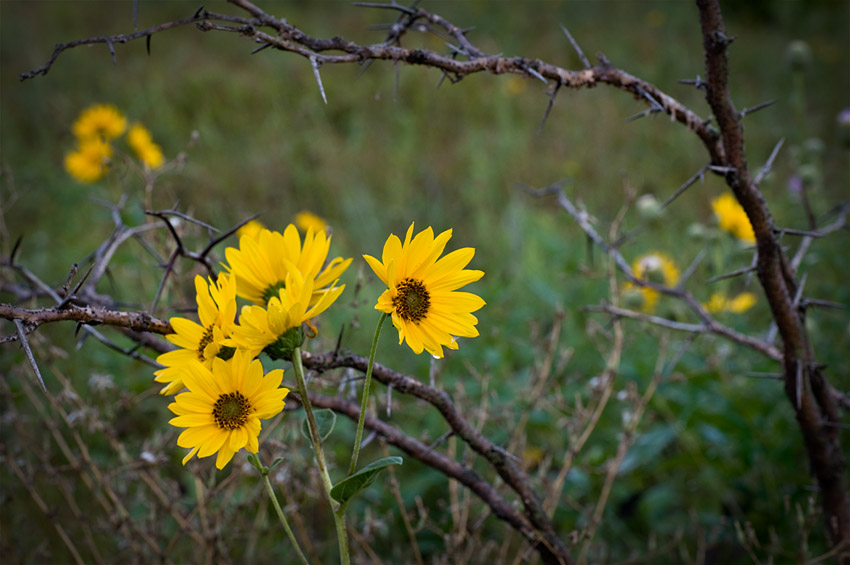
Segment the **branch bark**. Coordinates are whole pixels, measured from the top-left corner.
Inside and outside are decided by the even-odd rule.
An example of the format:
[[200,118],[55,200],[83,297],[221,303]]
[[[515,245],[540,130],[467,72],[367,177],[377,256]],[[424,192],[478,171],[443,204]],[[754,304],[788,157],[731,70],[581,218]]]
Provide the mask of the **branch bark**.
[[726,33],[721,11],[717,0],[697,0],[704,45],[707,75],[706,98],[716,118],[720,130],[723,154],[712,155],[712,165],[726,168],[725,179],[748,216],[755,233],[758,251],[757,274],[769,304],[782,341],[785,391],[794,409],[809,457],[810,469],[818,482],[828,536],[834,548],[840,548],[839,560],[843,563],[850,563],[850,504],[846,483],[846,466],[840,443],[839,412],[834,398],[814,354],[805,326],[804,313],[795,306],[793,298],[797,292],[797,282],[777,238],[772,217],[763,196],[749,173],[746,158],[741,116],[735,107],[728,89],[727,49],[732,40]]
[[11,320],[19,320],[26,325],[26,334],[30,333],[42,324],[61,321],[74,321],[89,325],[96,325],[105,324],[133,330],[167,334],[174,333],[168,321],[158,319],[145,312],[129,312],[110,310],[98,306],[88,305],[84,306],[68,305],[62,308],[25,309],[0,302],[0,318]]

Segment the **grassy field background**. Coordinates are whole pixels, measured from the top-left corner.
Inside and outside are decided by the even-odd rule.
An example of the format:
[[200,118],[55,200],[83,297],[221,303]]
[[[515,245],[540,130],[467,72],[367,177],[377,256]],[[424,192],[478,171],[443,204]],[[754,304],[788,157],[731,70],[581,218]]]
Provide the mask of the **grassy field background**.
[[[93,103],[110,103],[148,127],[175,166],[158,179],[150,198],[153,209],[174,207],[223,230],[258,212],[269,227],[282,230],[301,209],[321,215],[333,228],[332,254],[355,258],[341,303],[326,314],[313,351],[330,350],[344,326],[343,347],[366,355],[377,316],[372,307],[381,287],[359,255],[379,253],[388,233],[402,234],[410,223],[455,231],[450,247],[476,247],[472,266],[487,273],[472,289],[489,303],[479,314],[481,335],[437,365],[397,345],[394,330],[384,329],[378,361],[427,381],[429,370],[493,441],[506,445],[519,417],[528,412],[528,428],[517,451],[540,486],[556,475],[578,407],[599,398],[592,380],[604,370],[608,320],[580,309],[608,297],[604,258],[553,201],[528,195],[521,186],[542,187],[563,179],[568,195],[588,208],[603,233],[622,205],[626,187],[664,199],[708,160],[696,137],[662,116],[625,122],[645,106],[608,87],[560,92],[545,127],[538,130],[548,99],[545,86],[533,77],[475,75],[452,85],[433,70],[382,63],[321,68],[329,103],[325,105],[306,60],[269,49],[250,56],[252,44],[234,34],[202,33],[189,26],[153,36],[149,56],[142,41],[116,46],[116,65],[103,44],[64,52],[47,75],[21,83],[17,76],[44,63],[58,41],[133,31],[132,2],[0,2],[0,250],[7,256],[19,235],[23,237],[17,259],[49,284],[61,285],[72,263],[83,261],[112,231],[111,211],[99,203],[129,197],[121,216],[130,226],[144,223],[144,184],[120,166],[106,181],[81,186],[62,169],[63,156],[74,145],[70,127],[79,112]],[[748,551],[783,562],[814,557],[826,547],[800,436],[779,382],[745,376],[746,371],[777,371],[777,366],[746,350],[711,337],[701,337],[659,386],[618,477],[590,555],[599,563],[664,556],[686,563],[702,548],[724,562],[749,562]],[[837,114],[848,105],[850,56],[847,2],[815,1],[728,5],[726,26],[737,38],[730,52],[731,90],[739,109],[775,99],[774,106],[745,119],[749,165],[758,169],[781,137],[787,141],[763,190],[779,226],[806,228],[805,215],[788,182],[798,174],[807,138],[821,139],[822,151],[810,158],[819,176],[811,200],[819,217],[849,198],[850,158],[838,141]],[[205,487],[222,496],[209,502],[218,513],[220,560],[271,562],[288,550],[285,536],[257,534],[277,531],[253,476],[238,464],[215,474],[208,459],[183,469],[164,398],[156,396],[150,368],[87,340],[78,351],[72,324],[40,328],[34,344],[52,396],[76,390],[91,418],[104,424],[135,459],[146,449],[162,457],[150,472],[188,510]],[[469,36],[484,52],[535,57],[572,68],[581,67],[558,25],[563,22],[588,54],[602,52],[615,65],[655,84],[699,113],[708,114],[700,91],[676,81],[704,74],[696,6],[686,2],[427,2],[423,5],[463,27],[476,27]],[[4,458],[15,458],[53,513],[41,512],[21,478],[2,468],[2,552],[11,562],[65,562],[72,559],[52,524],[58,520],[109,557],[143,562],[156,554],[126,542],[126,532],[97,525],[83,533],[68,507],[68,495],[87,513],[96,509],[78,470],[66,462],[27,389],[30,371],[16,345],[2,345]],[[621,398],[611,403],[568,477],[556,519],[563,537],[586,526],[619,441],[631,387],[643,392],[652,375],[660,340],[679,348],[685,337],[627,323],[628,342],[616,381]],[[704,301],[716,290],[733,293],[746,289],[743,279],[707,285],[705,279],[749,264],[751,254],[724,236],[708,244],[683,236],[694,222],[713,227],[710,200],[726,190],[721,179],[708,176],[679,199],[658,222],[621,250],[629,260],[654,249],[670,254],[683,270],[704,246],[708,256],[688,287]],[[460,548],[494,552],[506,529],[474,500],[460,499],[480,520],[461,542],[451,542],[457,502],[445,477],[411,460],[397,471],[406,509],[428,508],[416,540],[427,561],[450,561]],[[172,522],[153,520],[156,502],[97,427],[65,424],[57,434],[79,437],[128,503],[130,518],[168,549],[173,562],[193,561],[193,546]],[[286,456],[284,481],[323,562],[334,558],[331,527],[309,466],[309,446],[297,431],[300,414],[288,414],[272,426],[271,456]],[[385,33],[368,27],[391,21],[392,14],[337,2],[262,2],[262,7],[313,35],[379,43]],[[387,489],[375,488],[349,514],[365,540],[354,551],[366,563],[369,546],[388,562],[405,562],[410,547]],[[132,309],[148,309],[162,274],[156,260],[137,246],[125,245],[99,288]],[[848,237],[842,232],[814,245],[803,266],[810,295],[850,305]],[[811,334],[834,387],[850,390],[846,358],[850,333],[847,310],[812,312]],[[395,393],[390,421],[427,444],[447,430],[434,411]],[[547,399],[532,406],[529,391],[554,326],[560,329],[555,366]],[[796,84],[784,54],[794,39],[807,40],[814,56],[803,76],[805,114],[795,113]],[[139,2],[138,29],[195,13],[196,2]],[[168,286],[156,314],[164,318],[192,305],[192,265],[185,263],[179,283]],[[763,299],[752,310],[721,320],[741,331],[764,336],[771,320]],[[353,426],[341,422],[330,444],[343,468]],[[442,446],[492,479],[493,473],[451,441]],[[444,52],[444,40],[422,34],[405,43]],[[661,302],[660,313],[687,320],[679,305]],[[327,373],[322,382],[331,393],[346,374]],[[236,12],[224,2],[207,2],[210,12]],[[362,456],[369,461],[384,453],[374,441]],[[630,210],[623,229],[637,228],[643,221]],[[520,550],[518,540],[507,539],[510,559]],[[378,406],[386,405],[386,390],[377,390]],[[752,530],[760,544],[736,532]]]

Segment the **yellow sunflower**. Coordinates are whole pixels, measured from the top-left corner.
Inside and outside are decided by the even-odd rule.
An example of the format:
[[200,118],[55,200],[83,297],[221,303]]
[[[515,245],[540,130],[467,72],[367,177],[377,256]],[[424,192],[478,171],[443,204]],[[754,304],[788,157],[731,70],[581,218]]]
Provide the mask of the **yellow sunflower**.
[[111,145],[99,138],[92,138],[80,142],[79,147],[74,151],[66,154],[64,162],[66,171],[78,181],[84,183],[90,183],[95,182],[104,176],[108,169],[109,160],[112,155],[112,149]]
[[[634,262],[632,268],[635,277],[642,280],[649,281],[669,287],[674,287],[678,284],[680,276],[679,271],[674,262],[665,253],[653,252],[639,256]],[[624,288],[627,300],[629,296],[637,297],[642,311],[649,313],[654,311],[659,298],[659,292],[651,288],[627,283]]]
[[127,134],[127,142],[142,162],[151,169],[159,168],[164,163],[164,158],[162,150],[159,145],[153,142],[151,134],[145,127],[136,122],[130,129]]
[[258,305],[266,305],[270,299],[278,295],[278,291],[283,288],[290,265],[294,266],[305,279],[315,279],[312,302],[319,301],[322,293],[332,281],[337,280],[349,265],[351,260],[338,257],[325,264],[330,245],[330,238],[323,232],[318,232],[308,229],[302,247],[301,238],[295,225],[289,224],[283,234],[263,228],[256,237],[241,236],[239,248],[226,248],[225,253],[229,265],[228,269],[236,278],[236,294]]
[[748,217],[742,207],[737,201],[732,194],[726,193],[712,200],[711,204],[714,212],[717,218],[719,227],[723,230],[728,232],[740,240],[751,245],[755,243],[755,237],[754,232]]
[[184,387],[183,376],[185,366],[199,363],[209,370],[216,356],[225,356],[231,353],[223,343],[230,333],[235,324],[236,308],[235,285],[229,276],[222,272],[215,283],[209,282],[199,275],[195,277],[196,298],[201,325],[185,318],[175,317],[169,320],[175,332],[165,337],[180,348],[160,355],[156,361],[166,367],[155,372],[157,382],[170,383],[159,392],[166,395],[178,392]]
[[271,298],[266,307],[251,305],[243,307],[240,316],[239,325],[233,327],[231,339],[226,342],[235,347],[246,350],[254,357],[264,350],[274,359],[290,359],[294,348],[301,346],[304,340],[302,325],[326,310],[339,297],[346,285],[335,286],[337,281],[333,281],[330,287],[319,292],[319,299],[311,306],[315,296],[313,278],[304,278],[290,263],[284,286],[278,292],[278,296]]
[[437,358],[444,356],[442,346],[458,349],[456,337],[475,337],[479,335],[475,326],[479,320],[471,314],[485,305],[485,301],[475,294],[455,291],[460,287],[478,280],[484,275],[484,271],[463,269],[474,257],[475,250],[471,248],[458,249],[438,260],[452,234],[452,230],[446,230],[435,238],[431,226],[413,237],[414,224],[411,223],[403,244],[397,236],[391,234],[384,245],[381,261],[369,255],[362,255],[374,272],[389,287],[379,298],[375,308],[392,316],[393,323],[399,333],[399,345],[405,340],[410,348],[419,355],[424,349]]
[[261,363],[257,360],[252,361],[250,355],[241,351],[236,351],[230,360],[214,359],[211,370],[198,363],[187,366],[184,378],[188,391],[177,395],[169,408],[177,416],[169,421],[172,426],[186,428],[177,439],[178,446],[192,449],[183,459],[184,466],[196,453],[199,457],[207,457],[217,452],[216,467],[221,470],[231,460],[235,453],[244,448],[251,453],[258,453],[258,436],[261,430],[261,419],[271,418],[283,410],[289,389],[280,387],[283,376],[283,369],[272,370],[264,376]]
[[95,139],[109,140],[114,139],[123,134],[126,128],[126,119],[114,105],[93,105],[82,112],[72,126],[73,133],[80,140]]

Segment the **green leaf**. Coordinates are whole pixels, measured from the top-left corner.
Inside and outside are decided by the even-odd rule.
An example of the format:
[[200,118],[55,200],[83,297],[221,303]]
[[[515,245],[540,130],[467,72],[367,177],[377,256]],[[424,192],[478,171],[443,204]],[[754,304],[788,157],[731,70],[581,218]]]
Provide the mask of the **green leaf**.
[[[326,440],[332,432],[335,425],[336,413],[329,409],[319,409],[314,411],[314,416],[316,421],[319,434],[322,441]],[[311,440],[311,436],[308,422],[306,416],[302,423],[301,432],[308,440]]]
[[401,465],[403,461],[402,457],[394,456],[380,459],[368,465],[359,471],[341,481],[331,489],[331,496],[342,505],[344,505],[360,492],[372,484],[382,470],[391,465]]

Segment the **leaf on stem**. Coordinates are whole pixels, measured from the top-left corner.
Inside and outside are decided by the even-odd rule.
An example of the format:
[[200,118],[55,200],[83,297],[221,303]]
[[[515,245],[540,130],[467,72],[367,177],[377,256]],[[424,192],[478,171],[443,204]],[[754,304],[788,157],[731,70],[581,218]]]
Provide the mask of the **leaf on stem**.
[[[329,409],[321,409],[313,411],[316,422],[318,431],[321,441],[325,441],[333,431],[336,419],[336,413]],[[306,417],[302,422],[301,431],[304,436],[310,441],[311,437],[308,421]]]
[[394,456],[380,459],[368,465],[359,471],[341,481],[331,489],[331,496],[343,506],[360,492],[372,484],[382,470],[391,465],[401,465],[403,461],[402,457]]

